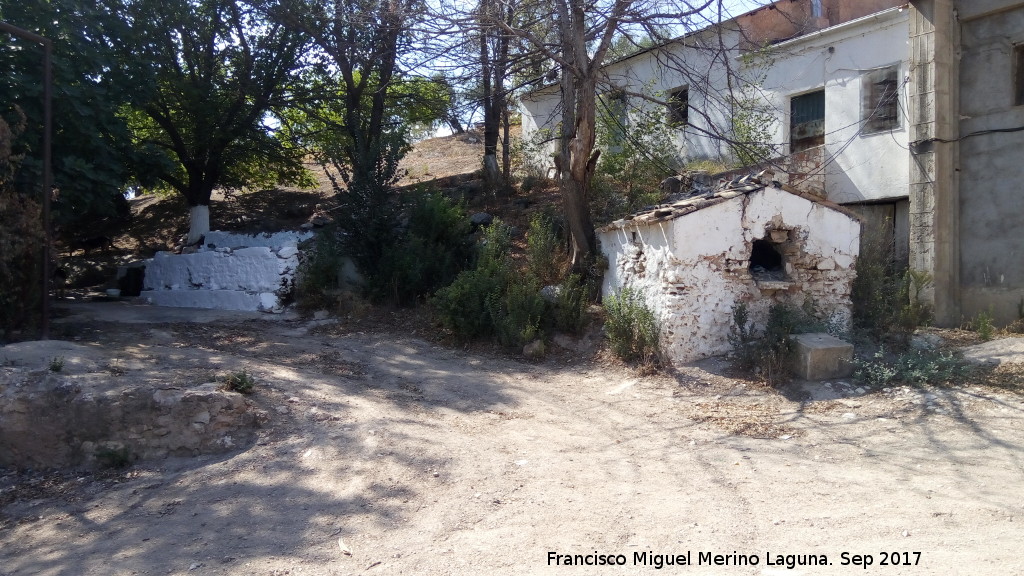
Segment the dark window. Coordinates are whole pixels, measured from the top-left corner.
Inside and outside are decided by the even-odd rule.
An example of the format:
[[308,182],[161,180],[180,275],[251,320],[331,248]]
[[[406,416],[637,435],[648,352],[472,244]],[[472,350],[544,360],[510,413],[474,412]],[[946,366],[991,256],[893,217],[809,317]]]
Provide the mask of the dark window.
[[797,152],[825,144],[824,143],[825,109],[825,90],[821,90],[791,98],[791,109],[790,130],[791,152]]
[[684,126],[688,124],[688,88],[681,88],[670,91],[668,101],[668,116],[669,124],[675,126]]
[[621,145],[625,138],[626,130],[628,126],[628,97],[624,92],[616,91],[608,94],[604,99],[604,104],[610,138],[612,144],[616,146]]
[[780,281],[786,279],[784,263],[783,259],[772,243],[767,240],[762,239],[753,241],[749,267],[754,280],[773,280]]
[[870,133],[894,129],[900,126],[898,94],[898,66],[893,66],[872,71],[862,76],[862,108],[861,115],[864,122],[863,133]]
[[1014,56],[1015,76],[1014,80],[1015,98],[1015,105],[1024,105],[1024,45],[1016,45],[1014,51]]

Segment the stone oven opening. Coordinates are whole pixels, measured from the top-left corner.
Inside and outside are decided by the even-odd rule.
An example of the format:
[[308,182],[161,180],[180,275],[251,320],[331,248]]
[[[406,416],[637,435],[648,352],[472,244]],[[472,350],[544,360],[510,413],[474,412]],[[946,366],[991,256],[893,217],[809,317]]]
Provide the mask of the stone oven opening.
[[786,280],[785,264],[782,256],[777,250],[773,243],[765,239],[761,239],[753,241],[749,269],[755,281],[782,281]]

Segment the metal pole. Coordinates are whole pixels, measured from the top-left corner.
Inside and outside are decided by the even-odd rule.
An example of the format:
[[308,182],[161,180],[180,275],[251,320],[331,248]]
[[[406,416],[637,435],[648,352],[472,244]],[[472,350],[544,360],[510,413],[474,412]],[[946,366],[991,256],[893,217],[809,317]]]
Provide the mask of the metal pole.
[[52,180],[51,164],[52,160],[52,42],[44,37],[0,21],[0,30],[42,46],[43,50],[43,114],[44,118],[42,196],[44,236],[43,253],[41,339],[46,340],[49,336],[49,322],[50,254],[51,236],[50,211]]
[[41,339],[48,340],[49,336],[50,310],[50,294],[51,276],[50,271],[51,231],[52,171],[51,173],[52,152],[52,44],[47,40],[43,45],[44,56],[43,61],[44,84],[43,89],[44,122],[43,143],[43,210],[44,232],[43,265],[43,279]]

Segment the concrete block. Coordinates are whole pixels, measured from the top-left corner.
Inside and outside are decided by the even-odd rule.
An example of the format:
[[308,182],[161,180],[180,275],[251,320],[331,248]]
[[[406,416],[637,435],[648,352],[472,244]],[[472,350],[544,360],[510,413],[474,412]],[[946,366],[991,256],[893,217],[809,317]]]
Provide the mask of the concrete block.
[[853,345],[825,333],[811,333],[792,336],[795,345],[794,362],[794,373],[800,378],[807,380],[824,380],[849,376],[852,372]]

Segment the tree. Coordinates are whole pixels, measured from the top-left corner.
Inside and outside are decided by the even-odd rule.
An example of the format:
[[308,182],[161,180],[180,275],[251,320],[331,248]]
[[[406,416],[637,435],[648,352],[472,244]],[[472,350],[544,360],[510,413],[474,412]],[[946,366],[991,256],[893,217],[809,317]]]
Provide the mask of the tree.
[[16,141],[25,128],[24,116],[17,109],[13,111],[17,119],[12,126],[0,117],[0,339],[8,339],[14,330],[25,327],[35,321],[36,304],[43,295],[38,288],[38,280],[41,275],[42,258],[38,247],[46,240],[41,223],[39,203],[33,199],[36,195],[22,194],[13,183],[21,157],[12,153]]
[[[133,103],[138,91],[127,88],[130,84],[125,68],[118,64],[113,48],[113,39],[130,34],[125,24],[97,6],[71,0],[26,0],[4,4],[0,12],[0,18],[51,39],[53,43],[53,182],[60,189],[54,205],[54,224],[66,238],[87,238],[112,234],[112,230],[125,221],[128,207],[123,194],[133,176],[132,167],[143,155],[131,146],[131,137],[120,111]],[[0,38],[0,112],[12,124],[20,123],[15,118],[24,114],[25,130],[13,145],[13,154],[24,157],[10,183],[22,190],[38,189],[42,167],[40,153],[43,119],[40,53],[34,44],[28,44],[3,34]]]
[[[484,114],[484,156],[483,163],[485,175],[489,182],[494,183],[500,179],[497,157],[497,150],[500,128],[503,122],[508,125],[508,95],[505,85],[509,72],[510,46],[514,37],[505,29],[514,23],[516,1],[499,2],[495,0],[479,0],[477,8],[480,25],[477,31],[480,51],[479,55],[480,75],[482,82],[482,106]],[[506,137],[504,148],[504,177],[508,176],[509,143]],[[496,19],[504,23],[504,27],[493,24]]]
[[339,198],[341,206],[338,216],[347,233],[345,237],[346,247],[364,274],[373,275],[382,258],[386,238],[394,234],[398,216],[391,188],[397,177],[398,161],[406,151],[407,144],[392,97],[401,77],[398,58],[409,51],[412,37],[411,24],[421,8],[419,0],[281,0],[271,8],[275,17],[290,29],[304,35],[317,47],[320,67],[331,71],[327,78],[340,82],[335,90],[342,108],[327,128],[338,132],[326,156],[340,169],[346,188]]
[[238,0],[120,0],[113,10],[132,26],[133,35],[123,39],[119,46],[123,60],[146,62],[138,80],[151,90],[131,120],[139,145],[164,151],[167,160],[158,171],[159,179],[184,196],[190,207],[189,243],[196,243],[209,229],[209,205],[214,187],[236,188],[293,181],[302,177],[301,156],[274,135],[266,123],[268,113],[285,102],[287,88],[296,78],[303,38],[285,26],[265,19],[259,10]]
[[590,187],[600,154],[596,146],[596,100],[598,84],[604,83],[603,66],[618,32],[632,28],[644,30],[650,37],[658,37],[666,22],[683,23],[712,4],[714,0],[695,2],[664,0],[553,0],[551,18],[555,22],[556,37],[554,42],[528,28],[511,26],[499,19],[491,19],[492,23],[527,41],[560,66],[559,84],[561,95],[562,118],[559,150],[555,161],[559,170],[562,201],[573,242],[573,267],[580,269],[597,251],[596,237],[588,206]]

